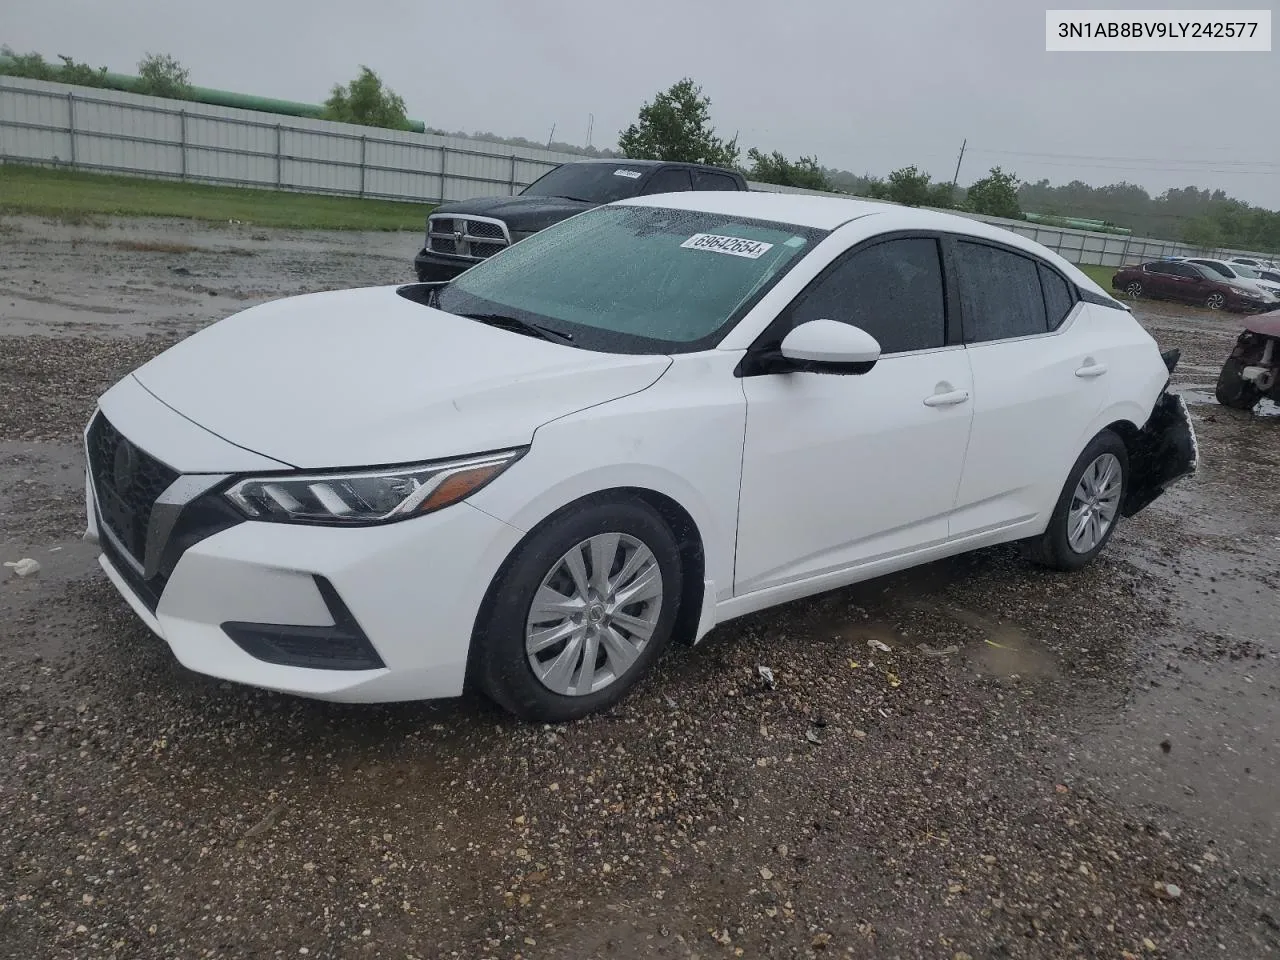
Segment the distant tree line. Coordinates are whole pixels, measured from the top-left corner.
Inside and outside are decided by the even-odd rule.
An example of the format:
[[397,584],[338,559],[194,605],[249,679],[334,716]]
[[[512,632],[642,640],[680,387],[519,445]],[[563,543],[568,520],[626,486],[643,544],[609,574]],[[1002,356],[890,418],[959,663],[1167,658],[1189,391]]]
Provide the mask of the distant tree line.
[[[1129,228],[1137,235],[1185,242],[1201,248],[1227,247],[1280,252],[1280,214],[1215,192],[1191,186],[1167,190],[1154,198],[1140,186],[1125,182],[1096,188],[1078,180],[1055,187],[1045,179],[1029,184],[996,166],[966,189],[945,181],[933,182],[929,174],[911,164],[881,177],[824,167],[811,155],[792,160],[779,152],[750,147],[742,164],[737,135],[725,141],[711,125],[711,99],[687,76],[642,105],[636,121],[619,133],[618,149],[585,147],[560,141],[543,143],[520,137],[429,128],[427,132],[593,157],[680,160],[736,168],[752,181],[893,201],[905,205],[959,210],[1019,220],[1026,209],[1048,217],[1077,217],[1101,220]],[[326,119],[394,129],[409,128],[404,100],[363,64],[352,82],[333,85],[323,108]],[[38,53],[19,54],[7,46],[0,46],[0,74],[98,87],[109,86],[108,70],[59,55],[55,64]],[[178,99],[190,99],[189,71],[171,55],[147,53],[137,65],[140,92]]]
[[909,205],[968,210],[995,216],[1022,218],[1018,202],[1018,178],[998,168],[963,192],[948,182],[933,183],[929,174],[912,165],[892,172],[884,179],[822,168],[816,157],[803,156],[794,161],[779,152],[748,148],[746,165],[740,164],[737,138],[721,140],[710,123],[710,99],[691,78],[683,78],[642,106],[637,120],[619,134],[619,147],[624,156],[640,159],[684,160],[738,168],[751,181],[815,190],[847,193]]

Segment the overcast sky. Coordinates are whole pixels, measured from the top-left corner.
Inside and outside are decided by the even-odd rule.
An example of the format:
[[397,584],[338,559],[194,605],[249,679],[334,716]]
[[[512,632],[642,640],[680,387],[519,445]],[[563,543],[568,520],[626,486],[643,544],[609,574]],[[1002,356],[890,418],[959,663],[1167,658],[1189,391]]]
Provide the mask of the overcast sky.
[[[718,132],[763,149],[816,156],[826,166],[879,174],[913,162],[939,179],[951,179],[962,140],[969,139],[959,182],[967,185],[996,163],[1028,180],[1141,183],[1155,194],[1173,185],[1218,188],[1249,202],[1280,210],[1280,53],[1045,53],[1044,10],[1076,5],[1018,0],[773,0],[631,0],[450,0],[215,0],[4,0],[0,42],[130,73],[145,51],[170,52],[190,68],[194,84],[317,103],[365,62],[406,99],[410,115],[431,126],[545,139],[555,123],[557,139],[585,144],[591,113],[596,147],[612,146],[645,100],[687,74],[704,86]],[[1249,6],[1197,0],[1198,8]],[[1114,7],[1159,7],[1129,0]]]

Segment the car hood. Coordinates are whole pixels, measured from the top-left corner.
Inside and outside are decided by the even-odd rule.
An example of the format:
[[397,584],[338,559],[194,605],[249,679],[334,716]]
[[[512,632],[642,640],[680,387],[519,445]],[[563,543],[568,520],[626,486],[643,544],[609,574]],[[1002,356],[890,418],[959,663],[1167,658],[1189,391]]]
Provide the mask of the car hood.
[[595,207],[595,203],[572,200],[565,198],[536,196],[522,197],[498,196],[457,201],[440,205],[433,213],[453,216],[474,215],[496,218],[505,222],[512,231],[533,232]]
[[582,409],[640,391],[655,383],[670,364],[670,357],[595,353],[488,326],[420,305],[397,294],[396,287],[378,287],[292,297],[253,307],[201,330],[137,369],[132,376],[160,401],[202,427],[243,448],[301,468],[327,468],[415,462],[526,445],[540,425]]

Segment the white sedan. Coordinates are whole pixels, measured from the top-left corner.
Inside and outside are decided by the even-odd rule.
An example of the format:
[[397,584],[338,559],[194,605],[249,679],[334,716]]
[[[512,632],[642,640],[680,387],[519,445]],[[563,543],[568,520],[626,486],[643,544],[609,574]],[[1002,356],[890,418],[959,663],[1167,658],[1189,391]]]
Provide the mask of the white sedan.
[[782,194],[705,192],[648,197],[597,208],[541,232],[448,282],[311,294],[258,305],[202,330],[139,368],[105,393],[86,430],[88,523],[109,579],[187,668],[224,679],[321,699],[370,702],[458,696],[468,678],[521,718],[561,722],[608,707],[626,694],[672,640],[695,643],[717,624],[764,608],[979,547],[1020,540],[1031,559],[1060,570],[1077,570],[1102,550],[1118,525],[1195,467],[1195,442],[1184,404],[1166,390],[1177,354],[1163,354],[1125,306],[1052,251],[1013,233],[965,218],[867,202]]

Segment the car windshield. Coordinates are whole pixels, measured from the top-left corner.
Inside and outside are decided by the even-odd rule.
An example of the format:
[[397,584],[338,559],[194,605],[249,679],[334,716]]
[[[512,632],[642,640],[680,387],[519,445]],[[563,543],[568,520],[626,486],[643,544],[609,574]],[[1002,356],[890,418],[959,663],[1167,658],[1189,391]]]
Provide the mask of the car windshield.
[[559,223],[472,267],[437,291],[432,305],[449,313],[487,318],[502,317],[543,328],[581,348],[618,353],[676,353],[709,348],[827,232],[788,224],[702,212],[625,205],[603,207]]
[[561,197],[603,204],[636,196],[639,182],[649,170],[646,166],[629,164],[624,160],[608,163],[567,163],[549,172],[524,189],[521,196]]

